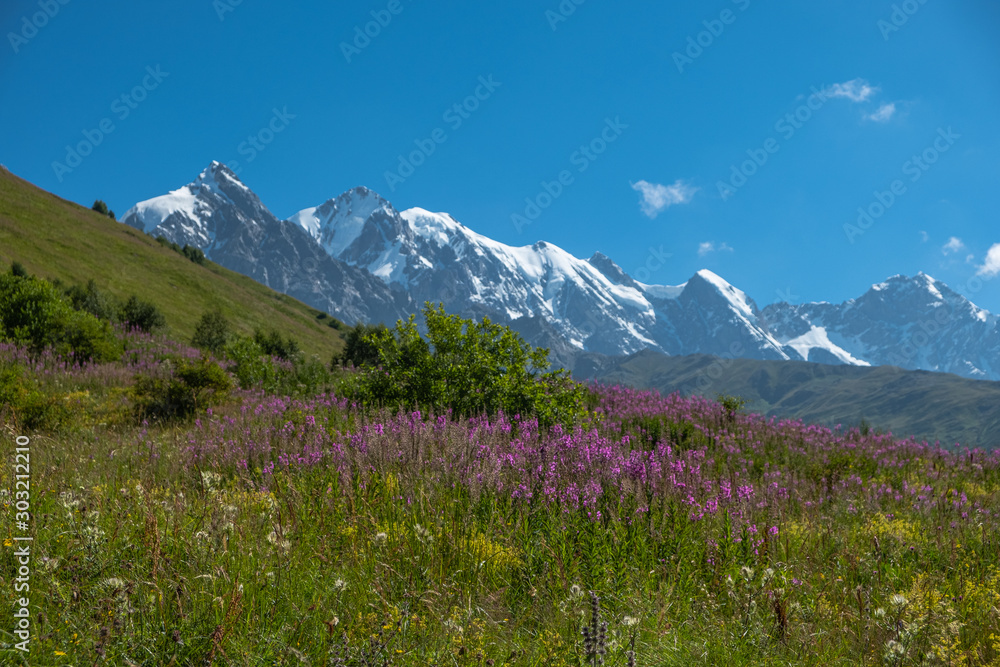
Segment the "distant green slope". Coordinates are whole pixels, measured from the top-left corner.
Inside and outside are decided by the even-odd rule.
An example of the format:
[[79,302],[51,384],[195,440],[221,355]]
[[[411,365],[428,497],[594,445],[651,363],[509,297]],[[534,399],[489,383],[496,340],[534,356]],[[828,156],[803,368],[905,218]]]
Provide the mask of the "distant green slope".
[[1000,448],[1000,382],[976,381],[949,374],[904,370],[890,366],[874,367],[837,366],[795,361],[730,360],[704,355],[671,357],[647,351],[619,360],[597,360],[586,369],[579,365],[574,375],[579,379],[590,378],[603,382],[658,389],[661,393],[701,394],[713,399],[719,393],[740,396],[748,400],[747,410],[769,415],[798,418],[808,423],[857,425],[864,419],[873,426],[903,437],[911,435],[950,447],[956,444],[987,449]]
[[[298,340],[306,354],[317,354],[325,361],[343,348],[343,325],[318,310],[260,284],[251,279],[210,262],[198,265],[139,231],[42,190],[0,168],[0,270],[5,270],[12,260],[20,261],[32,274],[69,283],[83,283],[92,278],[99,287],[122,297],[134,294],[155,304],[166,316],[171,338],[189,342],[199,317],[207,310],[218,306],[238,331],[249,335],[257,327],[274,328]],[[327,326],[332,320],[338,329]]]

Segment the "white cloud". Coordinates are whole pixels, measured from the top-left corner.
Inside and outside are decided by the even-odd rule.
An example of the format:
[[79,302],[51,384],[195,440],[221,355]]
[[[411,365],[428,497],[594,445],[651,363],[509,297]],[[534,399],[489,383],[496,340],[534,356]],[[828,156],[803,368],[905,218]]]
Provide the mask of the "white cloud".
[[991,278],[1000,275],[1000,242],[992,246],[988,251],[983,265],[978,268],[977,275],[989,277]]
[[871,85],[865,79],[857,78],[853,80],[828,86],[822,90],[823,95],[830,97],[843,97],[849,99],[854,102],[863,102],[867,100],[880,89]]
[[708,242],[699,243],[698,254],[700,258],[711,252],[733,252],[733,248],[726,243],[716,244],[710,241]]
[[942,247],[942,253],[946,255],[959,252],[965,248],[965,244],[958,238],[953,236],[949,238],[948,242]]
[[632,184],[633,189],[642,193],[641,208],[644,214],[653,219],[665,209],[676,204],[688,204],[699,189],[691,186],[680,180],[669,186],[650,183],[644,180]]
[[926,243],[929,239],[929,234],[925,231],[920,231],[921,238],[922,242]]
[[867,116],[868,119],[877,122],[888,122],[894,115],[896,111],[896,107],[895,103],[885,103],[880,106],[878,110]]

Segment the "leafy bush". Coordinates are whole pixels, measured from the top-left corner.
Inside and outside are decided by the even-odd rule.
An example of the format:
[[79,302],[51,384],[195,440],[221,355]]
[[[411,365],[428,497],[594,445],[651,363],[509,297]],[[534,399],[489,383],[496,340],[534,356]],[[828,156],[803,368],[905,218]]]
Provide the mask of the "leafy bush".
[[301,351],[298,343],[291,337],[283,338],[277,330],[272,329],[266,332],[258,328],[255,331],[254,340],[260,347],[264,354],[290,361],[293,360],[300,355]]
[[358,323],[347,332],[345,339],[345,347],[341,354],[334,356],[331,363],[331,368],[339,365],[344,367],[349,363],[356,367],[376,367],[380,362],[378,347],[374,341],[380,336],[388,332],[387,328],[384,324],[374,325]]
[[233,362],[230,369],[242,389],[257,388],[269,393],[277,393],[291,395],[312,395],[329,386],[332,382],[331,374],[317,358],[305,359],[297,352],[291,360],[284,363],[275,363],[276,355],[269,354],[261,345],[255,337],[238,337],[226,347],[226,356]]
[[263,350],[254,338],[240,336],[234,339],[226,348],[226,355],[233,363],[229,370],[233,373],[240,387],[244,389],[259,388],[269,393],[276,391],[278,384],[278,372],[270,358],[266,357]]
[[148,333],[164,328],[166,324],[165,317],[154,304],[144,301],[133,294],[121,307],[118,313],[118,320]]
[[200,248],[186,244],[181,250],[181,253],[191,261],[202,266],[204,264],[206,257],[204,253]]
[[142,418],[166,419],[187,417],[214,404],[222,402],[232,387],[232,382],[228,374],[215,362],[207,358],[193,361],[181,358],[175,361],[176,365],[170,377],[164,378],[145,375],[138,377],[133,392],[138,415]]
[[572,381],[565,371],[543,373],[550,366],[547,349],[531,347],[511,328],[492,323],[487,317],[478,323],[445,313],[442,304],[435,307],[427,303],[423,311],[428,337],[423,339],[417,329],[414,317],[398,322],[393,330],[386,329],[364,336],[363,340],[377,351],[379,366],[366,365],[357,386],[358,398],[368,405],[384,405],[440,411],[451,409],[456,415],[468,416],[498,413],[536,415],[543,424],[568,423],[582,417],[585,411],[586,388]]
[[113,295],[99,289],[92,279],[84,286],[76,285],[69,288],[65,292],[66,296],[74,309],[92,314],[99,319],[122,323],[149,333],[166,327],[166,319],[155,305],[132,295],[123,304]]
[[15,364],[0,364],[0,416],[9,417],[21,428],[32,431],[42,430],[47,431],[56,430],[70,418],[70,410],[59,398],[46,395],[24,377],[23,369]]
[[115,336],[110,324],[85,311],[76,311],[51,283],[41,279],[4,274],[0,276],[0,338],[26,346],[35,354],[51,346],[57,354],[70,355],[79,360],[110,361],[120,358],[123,347]]
[[26,269],[21,263],[17,261],[13,261],[10,268],[10,272],[12,276],[19,277],[29,277],[29,274]]
[[112,295],[102,291],[97,287],[95,281],[91,279],[84,286],[75,285],[67,289],[65,293],[70,303],[75,310],[88,312],[99,319],[111,321],[117,319],[121,306],[116,298]]
[[218,354],[222,352],[231,336],[231,328],[228,320],[218,308],[204,313],[197,326],[191,344],[201,349]]

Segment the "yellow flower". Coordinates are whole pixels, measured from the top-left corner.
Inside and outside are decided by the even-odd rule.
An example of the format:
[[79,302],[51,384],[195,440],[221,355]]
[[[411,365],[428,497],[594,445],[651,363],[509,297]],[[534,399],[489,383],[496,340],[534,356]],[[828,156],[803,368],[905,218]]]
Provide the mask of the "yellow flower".
[[57,656],[63,656],[68,655],[64,652],[60,651],[56,651],[53,653]]
[[8,547],[13,546],[13,541],[10,539],[5,539],[3,545],[3,546]]

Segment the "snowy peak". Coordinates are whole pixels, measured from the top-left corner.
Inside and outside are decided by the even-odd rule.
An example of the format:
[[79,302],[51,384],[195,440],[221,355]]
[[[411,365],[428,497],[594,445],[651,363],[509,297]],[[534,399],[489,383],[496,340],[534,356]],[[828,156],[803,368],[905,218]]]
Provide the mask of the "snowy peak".
[[736,311],[744,317],[756,319],[757,313],[756,304],[742,291],[734,287],[718,275],[707,269],[701,269],[686,285],[686,289],[699,289],[699,282],[706,283]]
[[380,212],[386,217],[397,215],[391,205],[377,193],[362,186],[347,191],[336,197],[325,202],[319,206],[305,209],[292,216],[289,221],[301,227],[323,246],[330,256],[338,257],[343,253],[364,233],[366,225],[375,214]]
[[616,263],[610,258],[604,254],[598,251],[587,262],[600,272],[613,283],[618,285],[635,286],[635,281]]
[[954,372],[968,377],[1000,379],[1000,320],[926,274],[892,276],[846,303],[774,304],[761,311],[750,296],[710,270],[700,270],[682,285],[651,285],[638,282],[601,251],[585,261],[546,241],[516,248],[477,233],[448,214],[420,208],[398,211],[375,191],[358,186],[280,222],[226,166],[214,161],[186,186],[133,206],[122,221],[180,244],[189,243],[202,248],[211,259],[350,321],[391,321],[416,311],[424,301],[443,302],[449,311],[510,324],[534,344],[556,349],[566,364],[580,351],[616,355],[651,349],[671,355],[703,354],[760,359],[803,359],[831,364],[871,365],[890,364],[905,368]]
[[229,207],[243,209],[250,215],[266,215],[273,218],[253,192],[243,184],[231,170],[220,162],[213,161],[194,181],[167,194],[137,204],[126,212],[121,221],[150,233],[159,227],[163,233],[170,227],[185,242],[205,249],[215,240],[215,231],[211,219],[220,208]]
[[794,352],[793,357],[825,363],[849,363],[859,365],[893,365],[912,370],[927,370],[955,373],[966,377],[1000,379],[1000,327],[997,316],[979,308],[943,283],[922,272],[914,276],[895,275],[873,286],[862,296],[839,305],[825,303],[793,305],[782,303],[768,306],[762,314],[776,338]]

